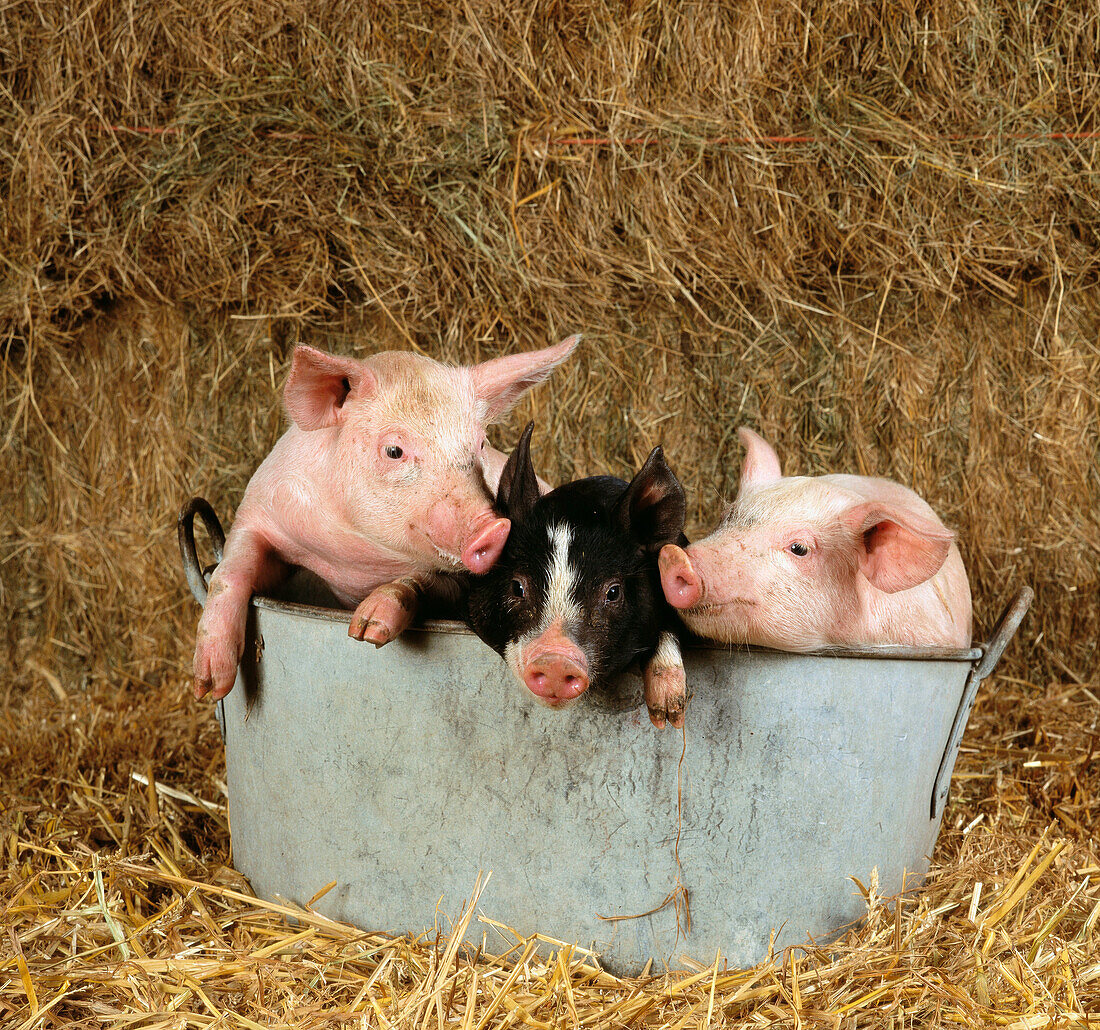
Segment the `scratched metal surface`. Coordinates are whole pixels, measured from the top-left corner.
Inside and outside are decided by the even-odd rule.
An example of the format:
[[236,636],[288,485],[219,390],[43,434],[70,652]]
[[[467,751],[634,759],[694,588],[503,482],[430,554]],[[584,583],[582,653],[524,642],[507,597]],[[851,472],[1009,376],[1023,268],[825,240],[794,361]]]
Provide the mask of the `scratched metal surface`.
[[[928,817],[931,791],[968,672],[981,651],[958,652],[953,660],[807,656],[762,652],[688,651],[685,662],[692,691],[685,742],[679,732],[653,730],[641,705],[639,677],[625,676],[617,691],[557,713],[528,700],[495,654],[464,631],[414,631],[379,650],[346,637],[348,615],[255,601],[244,668],[224,710],[234,862],[261,896],[305,902],[331,880],[338,883],[315,908],[368,929],[418,932],[457,917],[480,872],[493,872],[479,911],[526,934],[537,932],[597,950],[610,970],[635,974],[645,965],[680,967],[682,955],[709,963],[719,948],[733,966],[762,960],[774,927],[777,948],[835,932],[865,911],[851,877],[867,882],[877,866],[881,893],[889,895],[925,872],[940,822]],[[514,943],[474,917],[468,938],[502,950]],[[653,912],[681,884],[689,893],[691,930],[674,904]]]

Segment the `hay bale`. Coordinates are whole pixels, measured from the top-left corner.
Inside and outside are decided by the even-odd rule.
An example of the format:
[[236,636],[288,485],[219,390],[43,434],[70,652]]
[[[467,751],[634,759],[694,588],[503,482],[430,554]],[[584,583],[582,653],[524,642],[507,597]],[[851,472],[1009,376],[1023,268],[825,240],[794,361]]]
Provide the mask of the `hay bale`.
[[[1095,93],[1097,14],[1068,8],[1033,22],[1015,5],[987,0],[976,14],[942,1],[921,18],[884,6],[722,10],[657,3],[636,11],[546,9],[519,20],[488,0],[458,9],[380,5],[303,13],[256,3],[122,10],[29,4],[0,14],[13,53],[1,121],[6,269],[0,299],[6,409],[12,413],[3,458],[14,520],[3,530],[11,645],[108,665],[181,667],[191,614],[176,593],[169,515],[189,492],[210,492],[226,513],[278,429],[276,393],[291,344],[300,337],[358,354],[396,343],[463,361],[585,330],[585,351],[519,414],[537,416],[536,454],[546,474],[560,479],[599,470],[626,473],[659,440],[688,486],[696,532],[710,525],[736,478],[735,426],[748,421],[773,438],[792,471],[847,469],[892,475],[924,492],[960,531],[984,627],[1020,578],[1038,589],[1032,637],[1043,669],[1083,676],[1094,660],[1098,629],[1095,342],[1097,335],[1096,137],[1085,114]],[[1033,68],[1057,69],[1056,91]],[[507,447],[519,418],[500,433]]]

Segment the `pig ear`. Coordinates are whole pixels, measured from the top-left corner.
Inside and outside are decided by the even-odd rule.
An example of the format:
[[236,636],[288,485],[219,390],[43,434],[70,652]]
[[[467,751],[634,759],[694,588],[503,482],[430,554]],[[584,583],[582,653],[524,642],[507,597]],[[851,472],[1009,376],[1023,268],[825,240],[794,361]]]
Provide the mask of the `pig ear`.
[[633,479],[617,502],[612,512],[612,522],[641,542],[649,549],[658,550],[666,544],[679,542],[684,528],[686,516],[686,500],[682,486],[665,461],[662,448],[658,445],[650,454],[642,468]]
[[496,507],[501,514],[515,521],[520,521],[528,515],[540,496],[539,486],[530,457],[529,448],[534,422],[530,421],[527,425],[515,449],[505,464],[498,487]]
[[477,396],[485,406],[485,422],[492,422],[509,410],[526,390],[548,378],[553,369],[571,355],[581,337],[578,333],[563,340],[555,346],[536,351],[509,355],[487,361],[473,367],[472,371]]
[[737,430],[737,437],[746,450],[741,472],[739,492],[754,489],[775,482],[783,477],[778,457],[772,446],[759,435],[747,427],[742,427]]
[[921,584],[936,574],[944,564],[954,539],[954,533],[933,520],[881,503],[870,502],[852,507],[842,518],[855,531],[857,554],[860,571],[878,589],[888,593],[895,593]]
[[304,431],[325,428],[337,424],[342,407],[349,398],[367,397],[375,391],[377,384],[374,375],[363,362],[328,354],[311,347],[300,345],[294,349],[291,370],[284,389],[284,406],[291,420]]

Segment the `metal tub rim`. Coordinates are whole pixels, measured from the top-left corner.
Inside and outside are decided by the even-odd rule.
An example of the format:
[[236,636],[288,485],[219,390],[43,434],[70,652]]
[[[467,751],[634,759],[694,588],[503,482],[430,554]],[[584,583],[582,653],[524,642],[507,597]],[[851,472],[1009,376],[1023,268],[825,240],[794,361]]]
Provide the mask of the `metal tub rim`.
[[[900,645],[836,646],[797,652],[754,645],[725,644],[685,634],[680,640],[685,649],[723,653],[796,654],[803,657],[881,659],[925,661],[947,661],[972,663],[984,657],[992,645],[992,641],[976,643],[968,648],[925,647]],[[264,595],[254,595],[250,601],[253,607],[334,623],[350,624],[352,610],[285,600]],[[426,619],[415,622],[406,632],[444,633],[471,636],[476,636],[462,621],[448,619]]]

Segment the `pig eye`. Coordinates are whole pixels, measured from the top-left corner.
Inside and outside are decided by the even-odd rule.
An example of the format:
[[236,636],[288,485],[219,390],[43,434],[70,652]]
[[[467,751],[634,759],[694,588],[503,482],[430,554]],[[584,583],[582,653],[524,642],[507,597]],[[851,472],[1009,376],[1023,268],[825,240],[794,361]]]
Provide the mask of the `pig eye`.
[[403,450],[400,446],[393,444],[384,447],[384,452],[387,457],[393,460],[399,460],[404,454]]
[[526,595],[526,585],[522,578],[517,577],[512,579],[510,589],[512,597],[518,599],[523,599]]
[[800,557],[804,557],[808,555],[810,551],[809,546],[799,541],[795,541],[789,545],[790,552],[796,556]]
[[606,602],[614,603],[620,600],[622,593],[622,588],[621,584],[617,582],[613,582],[607,586],[605,597]]

